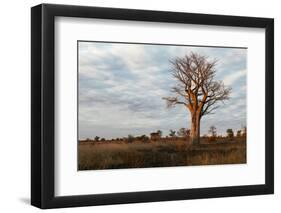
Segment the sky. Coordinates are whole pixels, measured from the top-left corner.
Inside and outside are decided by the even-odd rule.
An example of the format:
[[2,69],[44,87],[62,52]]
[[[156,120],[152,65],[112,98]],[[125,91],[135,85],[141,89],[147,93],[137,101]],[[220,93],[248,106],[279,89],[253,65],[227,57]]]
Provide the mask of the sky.
[[170,129],[175,130],[182,128],[190,128],[190,115],[188,110],[180,104],[172,108],[167,108],[166,102],[161,98],[174,95],[171,91],[172,87],[177,85],[177,81],[172,76],[171,71],[172,69],[171,60],[177,57],[182,57],[192,52],[207,56],[209,60],[217,59],[215,80],[223,81],[225,85],[232,88],[229,100],[224,103],[219,103],[219,108],[215,110],[214,114],[203,116],[201,120],[201,135],[208,134],[209,127],[213,125],[217,128],[218,134],[225,135],[226,129],[231,128],[236,131],[246,125],[246,116],[247,48],[233,48],[190,46],[112,43],[78,41],[78,70],[79,82],[78,91],[79,111],[78,116],[79,124],[79,139],[92,138],[96,136],[108,139],[120,137],[126,137],[130,134],[136,136],[145,134],[149,136],[151,132],[161,130],[164,136],[168,134]]

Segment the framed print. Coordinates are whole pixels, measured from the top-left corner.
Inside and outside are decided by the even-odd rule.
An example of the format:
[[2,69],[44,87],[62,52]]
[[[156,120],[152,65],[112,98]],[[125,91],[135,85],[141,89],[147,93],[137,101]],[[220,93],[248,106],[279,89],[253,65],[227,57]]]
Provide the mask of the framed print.
[[31,149],[31,204],[40,208],[52,208],[146,202],[268,194],[274,193],[274,20],[269,18],[244,17],[142,10],[117,9],[109,8],[42,4],[31,8],[31,96],[32,120]]

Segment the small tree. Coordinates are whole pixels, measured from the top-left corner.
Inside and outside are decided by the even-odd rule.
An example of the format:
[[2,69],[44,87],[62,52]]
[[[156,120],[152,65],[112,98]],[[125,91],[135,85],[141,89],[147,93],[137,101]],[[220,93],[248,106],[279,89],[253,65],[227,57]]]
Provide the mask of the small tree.
[[161,138],[162,136],[162,132],[163,131],[159,130],[156,132],[158,133]]
[[175,137],[176,135],[176,131],[172,130],[170,130],[169,136],[171,137]]
[[128,135],[128,143],[132,143],[134,140],[134,136],[132,135]]
[[98,142],[100,138],[101,137],[95,136],[95,142]]
[[211,135],[211,137],[207,138],[210,140],[208,141],[214,142],[212,141],[216,141],[217,134],[217,130],[215,126],[214,125],[210,126],[208,133],[209,132]]
[[234,134],[232,129],[227,129],[226,133],[227,131],[227,135],[229,138],[233,138]]
[[105,139],[106,138],[101,138],[101,142],[102,140],[104,143]]
[[243,131],[239,130],[238,130],[236,134],[237,137],[241,137],[241,132]]
[[182,128],[181,128],[177,131],[177,135],[180,137],[184,137],[185,138],[190,136],[190,129]]
[[216,127],[212,125],[213,126],[210,126],[209,132],[211,135],[211,137],[216,137],[217,135],[217,131]]

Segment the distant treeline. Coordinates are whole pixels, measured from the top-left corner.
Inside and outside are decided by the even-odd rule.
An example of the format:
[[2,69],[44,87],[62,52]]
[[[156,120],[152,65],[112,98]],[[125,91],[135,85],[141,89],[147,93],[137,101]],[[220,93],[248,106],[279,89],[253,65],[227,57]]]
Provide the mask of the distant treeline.
[[[146,135],[136,136],[134,136],[130,134],[126,137],[118,138],[120,137],[109,139],[102,138],[98,136],[95,136],[95,138],[87,138],[83,140],[79,140],[79,142],[120,142],[131,143],[136,141],[141,142],[145,142],[158,141],[160,140],[164,142],[166,141],[181,140],[186,140],[188,141],[190,137],[190,129],[182,128],[181,127],[178,131],[172,130],[170,130],[168,135],[167,136],[163,136],[162,131],[160,130],[150,133],[150,137]],[[241,137],[245,138],[247,134],[247,130],[246,127],[243,128],[236,131],[236,133],[231,129],[227,129],[226,132],[226,136],[218,135],[217,134],[217,130],[215,126],[211,126],[209,130],[209,135],[205,134],[206,135],[201,136],[201,138],[206,139],[210,142],[214,141],[218,141],[222,139],[228,139],[230,142],[232,138],[237,137]]]

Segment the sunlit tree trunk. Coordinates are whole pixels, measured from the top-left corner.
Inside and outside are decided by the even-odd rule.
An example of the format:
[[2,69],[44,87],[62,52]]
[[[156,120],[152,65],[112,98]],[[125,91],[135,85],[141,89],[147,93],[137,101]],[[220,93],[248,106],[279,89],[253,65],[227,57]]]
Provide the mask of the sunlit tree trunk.
[[195,112],[195,114],[194,112],[192,116],[191,114],[191,132],[190,139],[192,144],[199,144],[200,142],[200,116],[199,114]]

